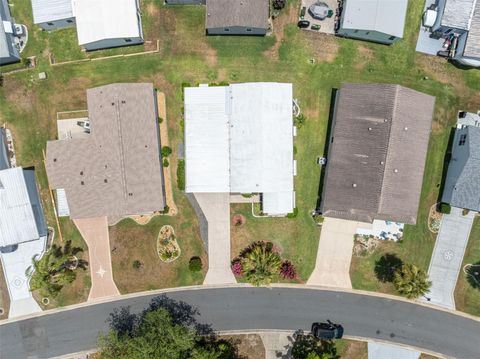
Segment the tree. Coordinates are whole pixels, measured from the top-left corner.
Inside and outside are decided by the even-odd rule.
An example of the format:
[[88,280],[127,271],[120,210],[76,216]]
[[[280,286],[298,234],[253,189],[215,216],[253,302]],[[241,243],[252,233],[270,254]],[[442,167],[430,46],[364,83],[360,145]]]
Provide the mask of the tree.
[[388,253],[379,259],[379,260],[375,262],[375,266],[374,271],[376,276],[379,281],[384,282],[392,282],[395,274],[398,269],[402,267],[403,261],[394,254]]
[[111,325],[111,329],[106,335],[100,334],[98,342],[102,358],[109,359],[136,359],[153,358],[190,359],[233,359],[238,357],[236,349],[231,343],[214,338],[201,336],[194,330],[180,320],[174,318],[168,308],[150,309],[139,315],[130,314],[128,308],[112,313],[112,317],[115,317],[116,323]]
[[77,254],[84,250],[79,247],[73,247],[71,241],[67,241],[63,247],[53,244],[51,248],[39,260],[37,256],[32,257],[32,266],[27,269],[26,274],[30,279],[30,290],[40,290],[42,295],[47,296],[55,297],[63,287],[66,284],[72,283],[76,278],[76,269],[80,269],[87,270],[88,262],[82,259],[76,257]]
[[242,254],[241,259],[243,274],[248,282],[256,286],[267,285],[271,283],[274,278],[278,275],[282,261],[280,255],[273,251],[273,244],[269,242],[256,242]]
[[291,354],[293,359],[339,359],[340,357],[337,353],[336,345],[331,341],[319,340],[311,335],[299,334],[295,336],[295,340],[293,344]]
[[163,146],[161,149],[161,156],[163,157],[167,157],[172,153],[172,149],[171,148],[167,146]]
[[395,273],[393,282],[395,286],[399,293],[410,299],[414,299],[426,294],[431,286],[431,282],[428,280],[428,276],[426,272],[411,264],[403,264]]

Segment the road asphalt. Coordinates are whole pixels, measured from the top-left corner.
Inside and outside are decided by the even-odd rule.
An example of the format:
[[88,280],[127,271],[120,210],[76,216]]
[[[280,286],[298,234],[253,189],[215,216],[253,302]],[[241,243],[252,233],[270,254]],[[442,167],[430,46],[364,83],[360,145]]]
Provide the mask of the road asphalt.
[[[345,335],[368,338],[421,348],[453,357],[469,359],[480,358],[480,348],[478,341],[480,322],[454,313],[404,301],[361,294],[303,287],[284,287],[262,288],[242,287],[188,289],[166,293],[170,299],[184,301],[198,309],[200,323],[210,324],[218,331],[267,329],[286,330],[309,329],[313,321],[324,321],[329,319],[344,326]],[[106,319],[115,307],[130,306],[131,312],[138,312],[147,307],[151,299],[160,294],[121,298],[114,301],[78,307],[70,310],[56,311],[49,314],[18,321],[0,323],[0,358],[47,358],[95,348],[98,332],[108,330]]]

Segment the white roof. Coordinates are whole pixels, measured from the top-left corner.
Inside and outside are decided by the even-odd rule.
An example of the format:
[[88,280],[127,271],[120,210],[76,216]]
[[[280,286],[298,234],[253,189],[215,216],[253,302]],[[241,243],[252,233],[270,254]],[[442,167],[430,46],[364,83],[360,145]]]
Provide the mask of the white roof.
[[0,247],[16,244],[37,239],[39,238],[39,234],[36,223],[25,180],[23,169],[19,167],[7,169],[0,171]]
[[34,21],[35,24],[37,24],[66,19],[73,17],[72,0],[32,0],[32,6]]
[[87,44],[106,39],[142,37],[141,28],[140,17],[137,12],[137,0],[72,0],[73,12],[76,18],[77,32],[79,43],[81,45]]
[[294,203],[293,186],[293,152],[292,85],[279,83],[246,83],[232,85],[225,87],[202,87],[185,89],[185,123],[186,191],[190,193],[206,192],[211,193],[249,193],[253,192],[264,193],[264,212],[273,215],[293,212]]
[[343,20],[342,27],[349,29],[367,30],[376,31],[395,36],[399,38],[403,38],[404,29],[408,0],[349,0],[345,2],[342,16]]

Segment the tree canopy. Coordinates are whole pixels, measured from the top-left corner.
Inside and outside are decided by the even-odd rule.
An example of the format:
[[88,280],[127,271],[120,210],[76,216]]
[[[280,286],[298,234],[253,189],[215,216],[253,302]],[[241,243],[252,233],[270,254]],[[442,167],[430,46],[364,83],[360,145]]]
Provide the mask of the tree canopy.
[[335,344],[331,341],[319,340],[312,335],[298,334],[300,335],[296,335],[295,340],[293,344],[291,353],[293,359],[338,359],[341,357],[337,354],[337,350]]
[[428,274],[423,270],[411,264],[403,264],[395,273],[393,282],[395,286],[399,293],[410,299],[414,299],[426,294],[431,286],[431,281],[428,280]]

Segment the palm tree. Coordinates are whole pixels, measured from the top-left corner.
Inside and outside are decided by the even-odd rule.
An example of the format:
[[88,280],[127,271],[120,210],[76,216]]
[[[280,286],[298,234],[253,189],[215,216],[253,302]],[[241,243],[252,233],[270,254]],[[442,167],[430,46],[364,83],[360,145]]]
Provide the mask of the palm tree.
[[45,253],[39,260],[37,256],[32,257],[32,266],[27,269],[26,274],[30,279],[30,290],[41,290],[43,295],[55,297],[65,284],[72,283],[76,278],[76,269],[80,268],[85,270],[88,266],[88,262],[82,259],[77,258],[76,255],[84,250],[78,247],[72,247],[71,241],[67,241],[63,247],[53,244],[50,250]]
[[280,267],[282,263],[280,255],[272,250],[272,245],[264,242],[257,242],[249,250],[245,252],[241,260],[243,270],[246,280],[255,286],[266,285],[270,284],[274,278],[278,275]]
[[424,295],[427,293],[432,283],[428,279],[428,274],[424,271],[420,269],[416,266],[411,264],[403,264],[395,273],[393,282],[395,286],[399,293],[410,299],[414,299]]

